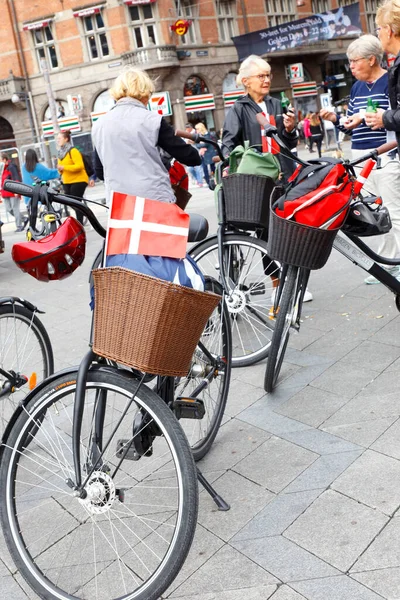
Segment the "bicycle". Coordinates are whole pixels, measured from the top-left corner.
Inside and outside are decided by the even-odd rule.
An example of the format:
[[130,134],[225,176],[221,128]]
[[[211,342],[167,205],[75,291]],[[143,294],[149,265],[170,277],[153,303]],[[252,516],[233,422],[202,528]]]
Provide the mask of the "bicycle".
[[21,298],[13,297],[0,297],[0,416],[1,434],[5,432],[7,425],[12,426],[11,416],[27,392],[32,390],[41,382],[54,372],[54,361],[51,343],[45,328],[36,314],[44,313],[31,303]]
[[[288,343],[291,330],[300,331],[303,298],[310,274],[310,269],[283,263],[280,281],[275,300],[273,310],[275,317],[275,326],[265,372],[264,387],[267,393],[272,392],[277,383]],[[333,242],[333,247],[351,261],[375,277],[396,295],[396,307],[400,310],[400,282],[377,263],[388,265],[400,265],[400,259],[389,259],[377,254],[362,241],[355,233],[344,230],[346,223],[345,219]],[[337,162],[341,162],[349,173],[354,176],[353,167],[369,159],[374,159],[398,146],[396,143],[387,143],[352,161],[337,158]],[[276,141],[286,154],[291,153],[279,137],[275,128],[272,127],[257,115],[257,119],[265,128],[266,135],[270,136]],[[327,162],[323,158],[309,163],[302,161],[303,166],[322,164]],[[373,204],[376,197],[364,198],[358,197],[364,204]],[[377,235],[381,234],[378,230],[371,235]],[[292,155],[294,160],[300,160]]]
[[[224,302],[220,302],[216,311],[217,320],[210,319],[202,338],[218,336],[227,355],[213,354],[200,340],[193,363],[197,364],[197,354],[201,354],[206,365],[178,381],[170,377],[158,377],[156,386],[161,397],[144,384],[155,377],[100,359],[90,350],[78,368],[70,368],[52,376],[30,393],[17,410],[0,451],[0,515],[6,543],[21,574],[38,595],[44,598],[98,600],[156,600],[166,590],[178,573],[188,553],[196,526],[198,502],[197,479],[202,483],[223,511],[229,508],[195,467],[191,448],[176,417],[198,420],[206,411],[199,397],[212,380],[222,376],[224,382],[224,393],[219,395],[207,428],[206,445],[215,435],[221,418],[229,384],[230,330]],[[106,232],[90,209],[85,207],[84,211],[94,229],[104,238]],[[47,190],[52,197],[73,208],[78,204],[76,200]],[[180,385],[194,378],[190,396],[177,397]],[[33,190],[19,184],[7,182],[8,187],[30,196]],[[197,227],[197,238],[207,230]],[[44,510],[48,518],[43,522]]]
[[[193,246],[190,251],[190,255],[199,265],[203,272],[209,274],[220,282],[224,291],[232,328],[232,367],[242,367],[254,364],[268,356],[274,324],[270,316],[275,285],[279,272],[279,266],[269,258],[265,236],[265,232],[261,226],[255,228],[254,232],[249,232],[245,224],[238,226],[226,220],[225,199],[223,186],[219,186],[217,195],[218,211],[218,232]],[[218,184],[223,180],[222,173],[227,164],[227,160],[223,155],[218,143],[203,137],[196,133],[192,134],[179,130],[175,133],[180,137],[190,139],[196,143],[202,142],[213,145],[216,149],[220,160],[216,167],[216,180]]]

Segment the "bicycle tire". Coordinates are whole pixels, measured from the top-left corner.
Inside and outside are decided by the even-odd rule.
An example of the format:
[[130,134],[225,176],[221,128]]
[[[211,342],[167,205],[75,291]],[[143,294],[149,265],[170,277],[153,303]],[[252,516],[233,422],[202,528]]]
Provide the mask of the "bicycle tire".
[[[0,304],[0,367],[8,372],[12,371],[26,376],[27,380],[26,384],[14,391],[0,401],[0,425],[2,429],[0,433],[4,432],[6,424],[14,410],[26,393],[54,372],[54,360],[52,346],[45,327],[36,314],[23,305],[12,303]],[[0,375],[0,388],[2,384]]]
[[[270,311],[272,306],[271,297],[273,289],[272,279],[264,274],[263,257],[268,257],[266,241],[244,234],[230,234],[225,236],[224,244],[227,254],[227,263],[229,263],[233,248],[240,257],[240,265],[236,272],[240,280],[225,282],[225,288],[232,291],[231,296],[226,298],[229,313],[231,318],[232,340],[232,367],[242,367],[254,364],[262,360],[268,356],[274,324],[270,317]],[[199,265],[203,272],[221,281],[218,254],[218,243],[216,235],[200,243],[190,251],[190,255]],[[249,258],[253,261],[254,265],[249,265]]]
[[277,316],[265,373],[264,386],[265,391],[269,393],[272,392],[276,385],[279,376],[290,335],[290,328],[292,323],[294,306],[295,306],[296,297],[298,297],[297,289],[297,284],[299,268],[294,266],[289,266],[286,279],[284,283]]
[[[17,567],[28,584],[44,600],[98,600],[98,591],[103,600],[156,600],[169,587],[181,568],[191,546],[196,525],[198,506],[197,474],[190,448],[181,427],[170,410],[153,391],[143,385],[137,392],[138,382],[122,373],[109,368],[95,369],[88,372],[81,440],[82,478],[88,477],[86,498],[77,498],[67,481],[74,476],[71,439],[72,419],[76,385],[76,373],[60,375],[32,398],[13,426],[3,453],[0,470],[1,502],[0,514],[6,543]],[[146,442],[146,431],[150,434],[151,446],[137,459],[126,459],[126,453]],[[99,426],[96,412],[103,398],[104,414]],[[146,424],[135,429],[137,416],[149,418]],[[98,443],[104,454],[99,462],[93,453]],[[112,441],[108,447],[104,438],[109,434]],[[122,454],[122,467],[114,472]],[[122,431],[115,432],[113,418]],[[153,437],[154,426],[162,435]]]
[[[223,369],[214,369],[214,368],[200,346],[198,345],[194,353],[188,375],[176,381],[175,390],[175,397],[186,395],[190,397],[191,393],[201,382],[206,375],[213,369],[215,374],[208,386],[196,397],[204,402],[205,414],[203,418],[199,420],[185,419],[181,420],[181,424],[189,441],[195,461],[199,461],[208,453],[218,432],[225,410],[230,385],[232,349],[231,334],[228,311],[223,298],[209,319],[202,335],[200,341],[213,357],[219,356],[223,357]],[[205,290],[222,295],[222,289],[220,284],[211,278],[206,278]]]

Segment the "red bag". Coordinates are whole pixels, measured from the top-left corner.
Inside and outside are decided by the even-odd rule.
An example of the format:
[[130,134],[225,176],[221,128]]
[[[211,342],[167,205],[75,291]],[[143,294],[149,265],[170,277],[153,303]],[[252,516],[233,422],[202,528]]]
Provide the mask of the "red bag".
[[332,163],[325,165],[319,165],[306,167],[294,178],[285,194],[278,199],[273,205],[276,214],[282,218],[289,219],[308,226],[324,229],[335,229],[342,225],[346,217],[348,208],[353,196],[353,188],[354,184],[344,166],[340,163]]
[[171,166],[169,170],[170,180],[172,185],[177,185],[187,190],[189,186],[189,180],[184,166],[180,163],[174,159],[171,162]]

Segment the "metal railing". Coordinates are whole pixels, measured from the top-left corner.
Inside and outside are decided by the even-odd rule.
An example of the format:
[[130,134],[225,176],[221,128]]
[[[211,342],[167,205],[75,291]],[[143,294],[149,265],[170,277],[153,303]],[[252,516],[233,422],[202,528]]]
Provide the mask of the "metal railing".
[[176,46],[170,45],[157,46],[150,46],[125,53],[122,56],[125,64],[128,64],[142,66],[147,68],[154,66],[167,65],[178,65],[178,59]]

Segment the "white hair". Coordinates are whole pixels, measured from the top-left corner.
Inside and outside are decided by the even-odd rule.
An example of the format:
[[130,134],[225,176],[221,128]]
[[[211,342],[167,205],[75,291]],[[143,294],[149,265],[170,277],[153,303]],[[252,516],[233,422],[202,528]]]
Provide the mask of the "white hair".
[[241,63],[237,77],[237,85],[243,85],[243,78],[249,77],[253,73],[255,66],[269,73],[271,70],[270,64],[259,56],[255,55],[250,55]]
[[384,52],[381,43],[378,38],[370,34],[366,34],[361,36],[350,44],[347,50],[347,56],[349,60],[360,57],[361,58],[365,58],[367,59],[372,56],[376,58],[376,62],[379,66],[381,64]]

